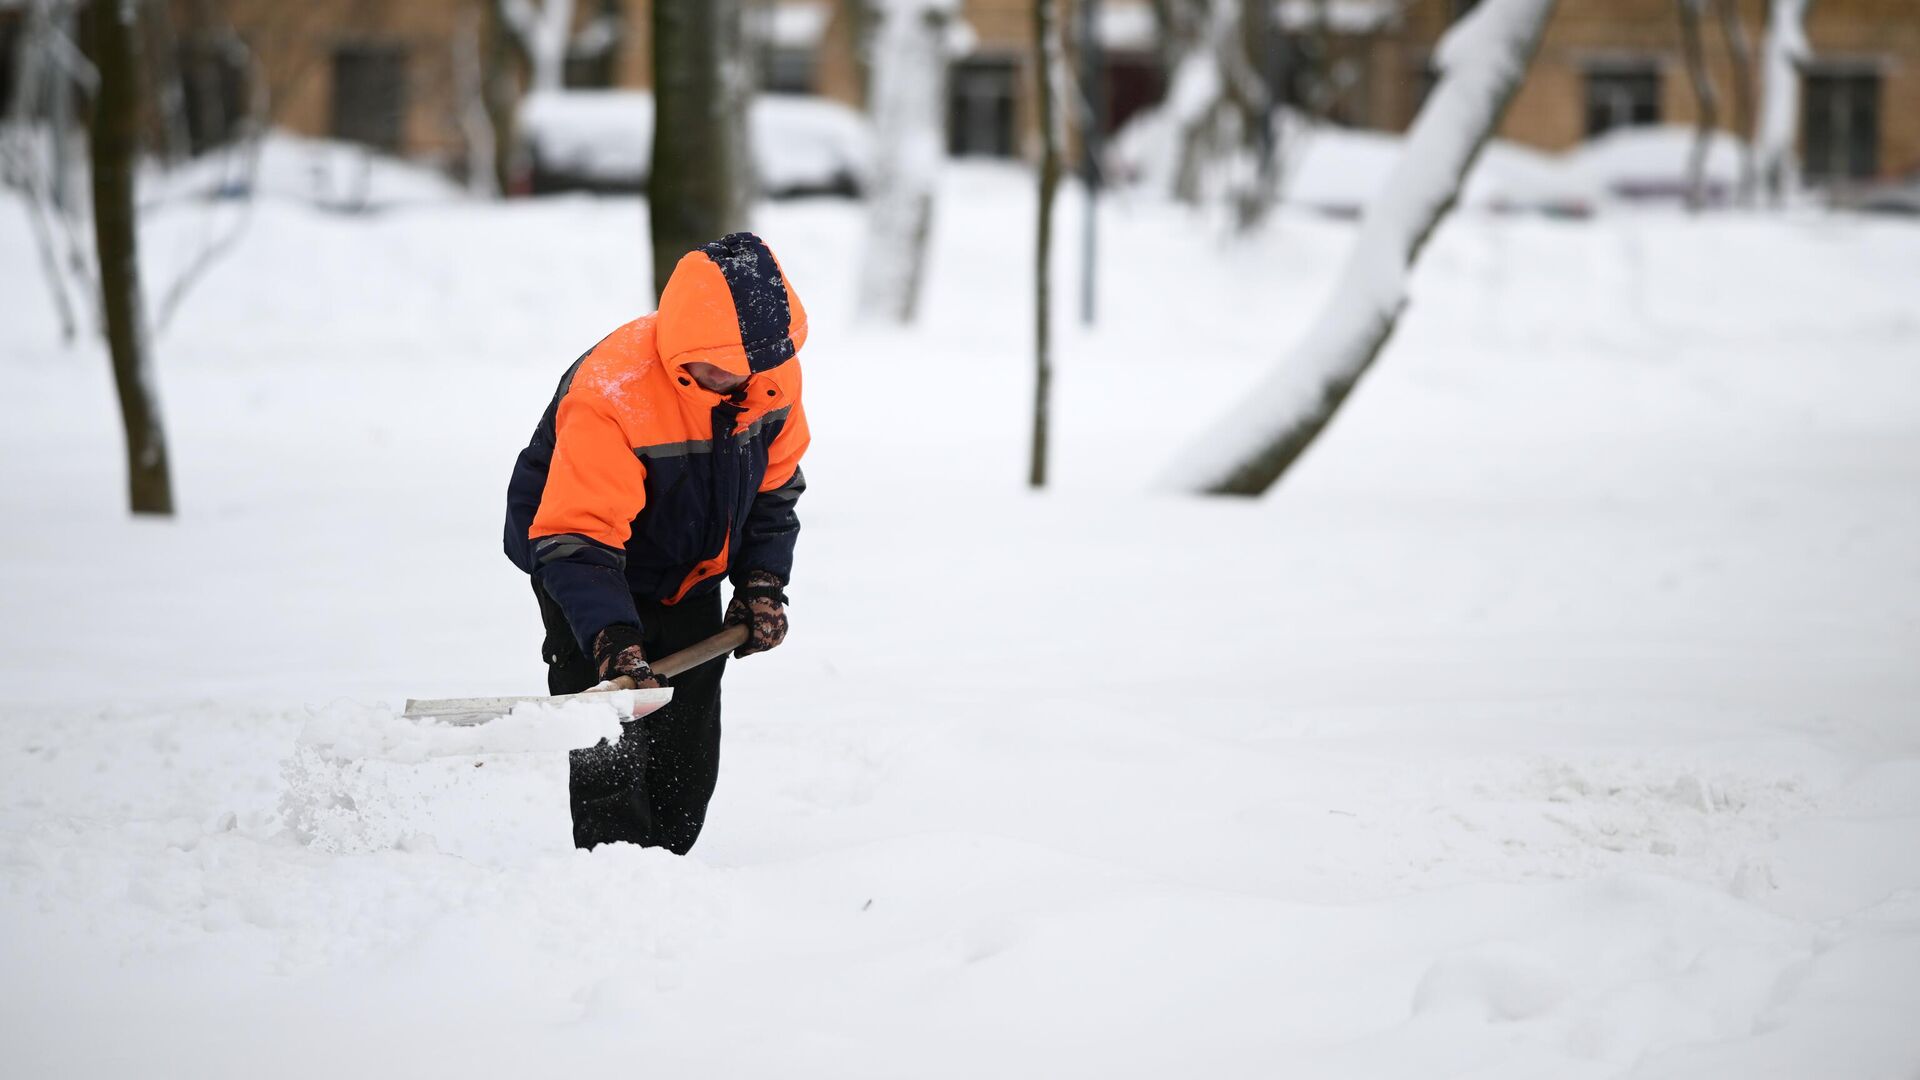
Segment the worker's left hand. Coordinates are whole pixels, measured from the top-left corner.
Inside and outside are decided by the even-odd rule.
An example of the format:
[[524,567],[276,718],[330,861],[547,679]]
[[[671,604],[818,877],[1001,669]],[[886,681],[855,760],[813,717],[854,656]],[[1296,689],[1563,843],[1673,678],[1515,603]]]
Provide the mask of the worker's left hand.
[[783,642],[788,630],[788,621],[785,611],[784,583],[775,575],[763,570],[750,573],[744,585],[736,587],[723,621],[724,625],[746,624],[750,631],[749,640],[732,654],[736,659],[775,648]]

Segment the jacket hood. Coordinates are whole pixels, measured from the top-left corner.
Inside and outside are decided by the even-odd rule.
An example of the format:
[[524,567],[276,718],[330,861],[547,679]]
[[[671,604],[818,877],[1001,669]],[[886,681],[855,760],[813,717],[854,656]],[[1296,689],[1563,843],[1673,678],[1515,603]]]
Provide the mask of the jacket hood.
[[807,326],[805,311],[768,246],[753,232],[732,233],[681,257],[662,292],[655,328],[659,354],[675,369],[691,362],[710,363],[741,376],[772,370],[793,357],[806,340]]

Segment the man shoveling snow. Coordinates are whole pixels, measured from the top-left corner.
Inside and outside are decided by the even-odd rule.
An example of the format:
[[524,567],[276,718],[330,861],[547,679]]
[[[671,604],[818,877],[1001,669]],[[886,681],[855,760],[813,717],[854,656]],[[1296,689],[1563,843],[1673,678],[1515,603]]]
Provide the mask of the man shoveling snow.
[[[543,650],[553,694],[577,693],[604,684],[625,688],[665,686],[648,661],[741,623],[751,631],[735,658],[775,648],[786,635],[785,595],[799,526],[794,507],[806,484],[798,465],[809,441],[797,354],[807,334],[806,314],[768,247],[752,233],[737,232],[682,257],[661,294],[659,309],[615,330],[567,370],[529,445],[516,461],[508,492],[505,541],[507,555],[531,577],[545,627]],[[625,841],[687,853],[699,835],[718,774],[722,657],[674,677],[672,702],[642,722],[630,723],[621,739],[572,754],[570,790],[576,846]],[[723,574],[733,581],[732,599],[722,614],[719,586]]]

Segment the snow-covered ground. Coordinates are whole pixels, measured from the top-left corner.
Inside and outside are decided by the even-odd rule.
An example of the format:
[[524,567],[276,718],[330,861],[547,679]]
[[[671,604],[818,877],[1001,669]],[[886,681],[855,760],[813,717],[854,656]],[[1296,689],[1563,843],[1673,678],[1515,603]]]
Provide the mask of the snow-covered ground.
[[159,349],[182,515],[169,523],[126,519],[111,385],[97,349],[61,350],[17,206],[0,216],[0,1034],[10,1076],[556,1075],[573,1067],[696,1076],[1914,1077],[1920,1057],[1920,229],[1841,217],[1608,213],[1583,223],[1462,215],[1429,248],[1402,331],[1323,443],[1270,499],[1235,503],[1149,493],[1155,476],[1288,346],[1323,298],[1353,227],[1291,212],[1252,242],[1150,201],[1106,205],[1100,329],[1072,322],[1073,262],[1065,257],[1054,489],[1023,490],[1031,198],[1020,173],[960,168],[947,175],[923,324],[908,333],[852,325],[859,207],[839,200],[770,205],[758,221],[808,302],[812,450],[789,644],[732,672],[721,792],[694,856],[569,849],[557,753],[336,765],[314,748],[385,719],[403,697],[538,691],[538,620],[524,580],[498,552],[504,478],[565,365],[648,298],[644,209],[632,198],[477,204],[447,198],[353,217],[269,197],[244,245],[187,302]]

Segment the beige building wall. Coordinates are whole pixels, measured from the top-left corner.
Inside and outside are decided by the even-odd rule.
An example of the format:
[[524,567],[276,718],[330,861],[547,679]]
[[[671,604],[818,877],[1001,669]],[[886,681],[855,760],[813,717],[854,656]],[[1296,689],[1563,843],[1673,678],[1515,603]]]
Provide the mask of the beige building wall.
[[[1651,60],[1661,73],[1660,111],[1662,123],[1690,125],[1698,120],[1698,104],[1683,57],[1676,0],[1562,0],[1502,127],[1500,136],[1544,149],[1565,150],[1586,138],[1586,76],[1591,67],[1612,61]],[[1883,176],[1920,169],[1920,0],[1816,0],[1806,24],[1816,70],[1850,65],[1874,69],[1881,75],[1879,164]],[[1400,82],[1382,97],[1398,104],[1376,122],[1396,130],[1410,121],[1419,96],[1419,73],[1448,22],[1454,0],[1414,0],[1388,54],[1391,58],[1381,83]],[[1702,28],[1706,64],[1717,93],[1720,127],[1735,129],[1735,64],[1718,20],[1709,12]],[[1768,0],[1737,0],[1741,20],[1755,55],[1755,95],[1760,89],[1759,50],[1765,35]]]
[[[338,47],[364,42],[388,42],[406,48],[404,151],[417,156],[454,160],[461,150],[454,52],[482,21],[489,0],[302,0],[225,0],[233,22],[252,45],[268,78],[276,121],[297,132],[321,136],[333,131],[333,54]],[[1545,149],[1563,150],[1585,139],[1587,75],[1597,64],[1646,59],[1660,71],[1660,121],[1689,125],[1697,107],[1682,56],[1675,0],[1563,0],[1501,130],[1501,136]],[[1817,0],[1807,25],[1818,69],[1846,66],[1878,72],[1880,79],[1878,168],[1887,176],[1920,169],[1920,0]],[[1394,131],[1409,123],[1425,88],[1424,70],[1460,0],[1410,0],[1400,20],[1341,44],[1342,54],[1365,56],[1364,122]],[[1032,150],[1036,94],[1031,60],[1032,0],[963,0],[977,56],[1010,60],[1017,70],[1016,146]],[[816,91],[850,104],[861,102],[863,74],[857,57],[858,19],[851,0],[824,0],[832,6],[816,67]],[[651,0],[623,0],[624,25],[612,64],[615,86],[644,87],[651,84]],[[1720,124],[1733,129],[1733,64],[1717,20],[1704,24],[1708,66],[1720,95]],[[1764,37],[1767,0],[1736,0],[1755,53]],[[595,5],[581,0],[579,17],[588,19]],[[750,0],[764,5],[808,0]]]
[[450,157],[460,149],[454,77],[454,48],[467,18],[477,17],[477,5],[456,0],[411,0],[403,4],[371,0],[227,0],[227,16],[252,49],[266,80],[274,122],[300,134],[323,136],[333,131],[333,59],[337,48],[362,44],[391,44],[405,48],[403,151],[421,157]]

